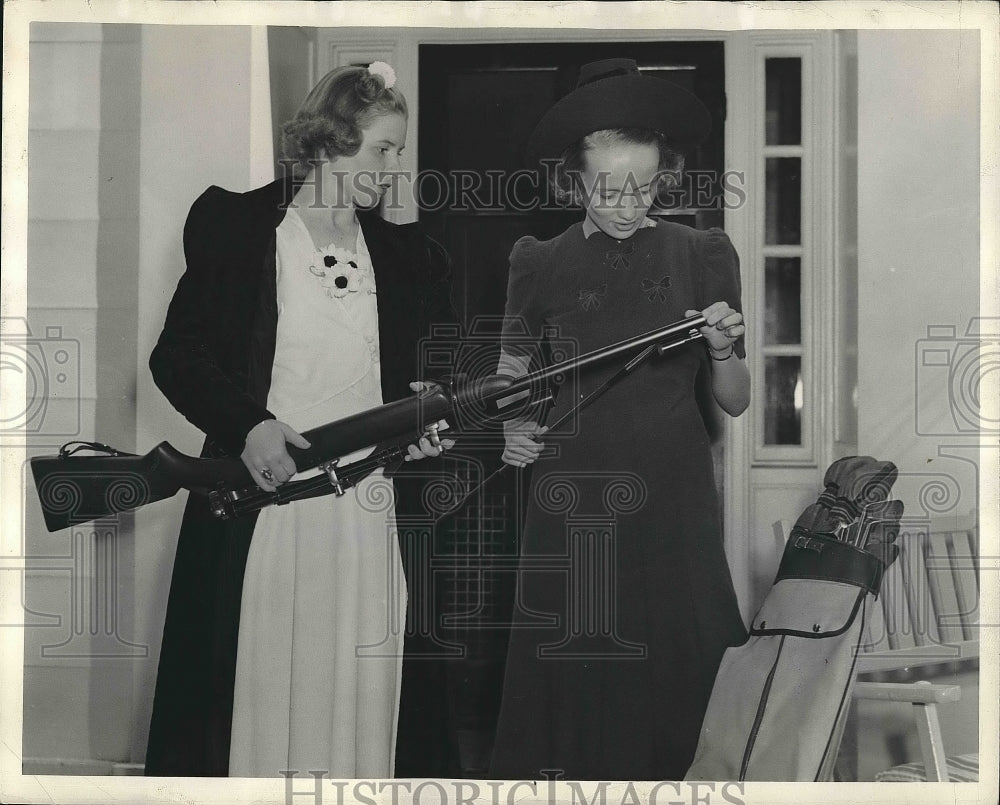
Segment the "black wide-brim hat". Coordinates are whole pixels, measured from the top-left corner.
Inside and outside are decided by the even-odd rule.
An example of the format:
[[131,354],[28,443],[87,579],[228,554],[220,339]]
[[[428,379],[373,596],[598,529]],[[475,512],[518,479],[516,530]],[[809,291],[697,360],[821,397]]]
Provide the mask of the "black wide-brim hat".
[[559,156],[566,148],[594,131],[618,128],[639,128],[661,132],[677,150],[688,150],[705,139],[711,130],[711,117],[707,108],[695,95],[667,80],[641,75],[635,61],[630,59],[607,59],[583,65],[580,71],[577,87],[553,106],[538,123],[528,142],[527,155],[531,162]]

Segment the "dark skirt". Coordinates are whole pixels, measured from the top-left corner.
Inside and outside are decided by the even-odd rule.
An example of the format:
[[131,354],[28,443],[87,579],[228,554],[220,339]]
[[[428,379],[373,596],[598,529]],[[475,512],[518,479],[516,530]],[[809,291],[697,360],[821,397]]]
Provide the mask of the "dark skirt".
[[692,760],[713,682],[725,649],[747,639],[724,552],[710,448],[702,420],[693,404],[671,411],[651,411],[650,428],[611,414],[629,407],[626,384],[607,395],[607,405],[586,412],[586,431],[562,444],[559,459],[536,463],[522,545],[522,565],[491,777],[506,779],[537,779],[560,774],[568,780],[681,780]]

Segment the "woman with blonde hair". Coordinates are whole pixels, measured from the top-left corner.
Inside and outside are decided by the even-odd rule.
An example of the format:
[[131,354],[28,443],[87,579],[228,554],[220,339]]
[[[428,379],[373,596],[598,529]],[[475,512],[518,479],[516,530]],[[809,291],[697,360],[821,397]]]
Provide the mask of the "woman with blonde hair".
[[[203,456],[240,455],[258,486],[271,492],[298,473],[286,445],[307,446],[302,431],[404,397],[419,388],[418,343],[436,323],[452,322],[448,260],[442,249],[413,225],[391,225],[375,209],[400,168],[407,130],[407,108],[389,64],[334,69],[318,83],[284,131],[285,152],[296,174],[244,194],[211,187],[194,203],[183,232],[186,264],[150,362],[153,378],[173,405],[207,435]],[[393,484],[377,471],[342,497],[316,497],[225,522],[213,518],[203,498],[190,497],[180,533],[166,618],[146,763],[147,775],[279,777],[286,769],[344,778],[393,776],[407,594],[396,535]],[[410,460],[437,455],[450,444],[422,438],[408,449]]]

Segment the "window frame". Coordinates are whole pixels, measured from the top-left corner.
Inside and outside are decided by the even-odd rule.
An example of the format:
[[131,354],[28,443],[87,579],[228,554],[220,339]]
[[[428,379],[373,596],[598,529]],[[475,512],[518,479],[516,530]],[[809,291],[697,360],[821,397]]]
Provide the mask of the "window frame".
[[[750,369],[757,403],[753,408],[751,459],[754,466],[817,466],[826,461],[826,424],[831,403],[823,390],[832,388],[832,304],[822,302],[833,298],[834,258],[832,243],[832,204],[834,196],[834,117],[832,81],[819,81],[819,76],[832,74],[833,60],[829,38],[818,35],[787,36],[751,35],[749,59],[750,135],[747,186],[754,197],[750,227],[751,249],[746,293],[752,295],[748,321],[755,336],[748,339]],[[765,442],[766,400],[765,372],[767,357],[794,356],[800,358],[804,400],[801,412],[801,441],[797,444],[769,444]],[[801,139],[797,145],[767,145],[766,140],[766,61],[776,58],[799,58],[801,65]],[[767,344],[765,336],[765,309],[766,259],[792,257],[800,259],[800,339],[798,344]],[[801,236],[799,244],[766,244],[766,167],[768,158],[795,157],[800,159]]]

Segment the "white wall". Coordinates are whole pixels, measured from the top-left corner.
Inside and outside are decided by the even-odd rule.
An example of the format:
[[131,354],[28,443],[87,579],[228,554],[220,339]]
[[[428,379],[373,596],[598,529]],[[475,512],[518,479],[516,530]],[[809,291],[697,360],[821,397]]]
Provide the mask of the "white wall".
[[[964,432],[952,421],[949,401],[962,391],[968,394],[978,370],[961,364],[961,356],[975,350],[975,342],[961,343],[971,319],[979,314],[979,240],[980,52],[977,32],[937,31],[858,32],[858,452],[891,459],[901,470],[893,494],[905,502],[907,519],[962,514],[977,506],[975,435]],[[863,780],[886,765],[882,727],[906,737],[911,760],[918,756],[913,725],[908,710],[868,704],[860,708],[861,751],[859,771]],[[974,674],[947,679],[963,685],[962,702],[943,708],[941,715],[948,753],[977,751],[978,683]],[[946,366],[923,366],[928,326],[955,327],[958,338],[939,339],[960,373],[950,383]]]
[[[859,449],[876,456],[890,456],[908,477],[900,480],[916,495],[932,473],[943,473],[962,497],[951,502],[961,512],[975,505],[974,473],[963,461],[939,457],[939,447],[970,442],[949,420],[946,369],[919,365],[918,359],[929,325],[953,326],[960,337],[979,310],[979,47],[978,32],[900,31],[858,33],[859,97],[858,167]],[[943,339],[944,347],[955,347],[956,340]]]
[[311,83],[314,71],[316,29],[282,26],[269,27],[267,31],[270,70],[272,135],[276,177],[282,175],[278,161],[283,158],[281,143],[281,126],[292,118],[312,87]]
[[[138,26],[35,24],[31,27],[29,91],[28,325],[48,362],[48,406],[30,426],[29,455],[50,454],[62,443],[78,438],[108,442],[127,451],[135,446],[135,338],[137,303],[139,117],[137,76],[140,54]],[[133,642],[133,536],[130,516],[105,524],[45,533],[37,506],[26,507],[25,550],[29,560],[25,591],[29,628],[25,631],[24,756],[30,769],[33,758],[121,760],[128,756],[133,662],[141,662],[146,648]],[[59,363],[59,350],[65,349],[70,359]]]

